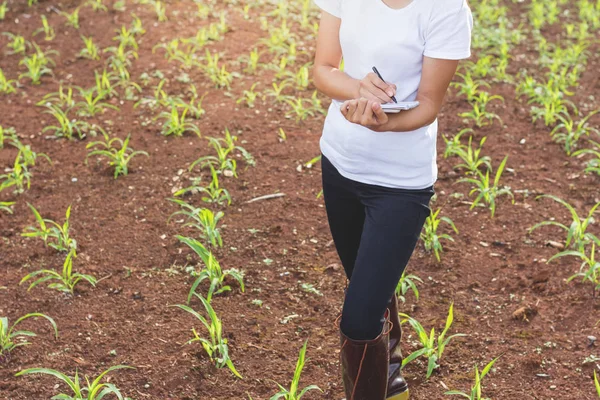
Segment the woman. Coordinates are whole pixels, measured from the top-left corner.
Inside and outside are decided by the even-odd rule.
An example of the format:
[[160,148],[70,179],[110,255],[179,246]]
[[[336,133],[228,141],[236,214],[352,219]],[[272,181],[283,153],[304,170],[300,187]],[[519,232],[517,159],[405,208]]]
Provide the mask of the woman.
[[[401,375],[402,356],[400,350],[401,331],[395,289],[414,249],[427,216],[437,174],[436,157],[437,115],[448,87],[456,71],[459,60],[470,57],[472,14],[465,0],[314,0],[322,10],[313,75],[316,88],[333,99],[325,123],[321,142],[324,198],[332,236],[349,282],[346,292],[340,323],[342,377],[347,400],[408,400],[408,385]],[[381,104],[396,101],[419,101],[419,107],[396,114],[384,114]],[[386,81],[371,71],[374,66]],[[339,69],[343,57],[344,69]]]

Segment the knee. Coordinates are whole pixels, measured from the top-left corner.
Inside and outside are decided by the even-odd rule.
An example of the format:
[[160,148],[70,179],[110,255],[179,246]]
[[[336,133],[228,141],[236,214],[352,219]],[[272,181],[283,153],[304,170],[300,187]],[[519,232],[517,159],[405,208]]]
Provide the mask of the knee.
[[384,322],[384,316],[385,310],[380,313],[368,308],[364,305],[359,304],[355,305],[350,301],[345,301],[343,309],[340,324],[340,331],[347,337],[354,340],[371,340],[376,338],[382,333]]

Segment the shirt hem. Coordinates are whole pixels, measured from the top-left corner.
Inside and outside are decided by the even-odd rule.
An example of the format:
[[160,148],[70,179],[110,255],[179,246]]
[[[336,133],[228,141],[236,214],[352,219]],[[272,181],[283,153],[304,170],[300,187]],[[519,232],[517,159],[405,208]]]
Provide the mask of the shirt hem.
[[433,52],[425,52],[423,55],[427,57],[434,58],[443,59],[454,60],[458,60],[470,58],[471,54],[470,50],[469,52],[455,53]]

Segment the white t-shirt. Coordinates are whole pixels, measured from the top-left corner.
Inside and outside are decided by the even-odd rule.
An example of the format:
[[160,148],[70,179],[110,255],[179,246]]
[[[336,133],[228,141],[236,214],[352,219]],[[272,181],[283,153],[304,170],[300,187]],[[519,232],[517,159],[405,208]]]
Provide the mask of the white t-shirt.
[[[444,59],[462,59],[470,57],[471,32],[473,21],[471,11],[466,0],[414,0],[404,8],[392,9],[380,0],[313,0],[321,9],[341,19],[340,40],[344,62],[344,71],[352,78],[363,79],[375,66],[386,81],[397,85],[396,98],[398,102],[415,100],[422,73],[423,56]],[[408,132],[377,132],[346,120],[340,111],[341,102],[334,100],[329,109],[320,143],[321,150],[342,175],[358,182],[396,188],[413,189],[422,189],[433,185],[437,178],[436,143],[438,125],[437,119],[430,125]]]

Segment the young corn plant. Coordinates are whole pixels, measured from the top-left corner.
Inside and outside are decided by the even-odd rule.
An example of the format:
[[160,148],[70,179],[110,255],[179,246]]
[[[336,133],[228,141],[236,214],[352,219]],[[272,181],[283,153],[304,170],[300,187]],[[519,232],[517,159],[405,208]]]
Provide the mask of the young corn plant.
[[4,144],[5,142],[10,140],[12,145],[16,140],[18,143],[18,137],[16,136],[16,132],[14,128],[10,127],[5,128],[0,125],[0,149],[4,149]]
[[6,77],[2,69],[0,67],[0,93],[5,94],[11,94],[16,92],[15,86],[16,80],[11,80]]
[[536,199],[545,198],[550,199],[564,206],[570,213],[572,221],[568,226],[559,222],[553,220],[543,221],[535,225],[529,229],[529,233],[543,226],[556,226],[567,232],[565,247],[575,249],[581,253],[585,253],[585,247],[591,243],[595,243],[600,246],[600,239],[592,233],[587,231],[589,226],[595,222],[594,215],[600,205],[600,201],[593,206],[585,217],[580,217],[574,207],[565,201],[553,195],[541,195]]
[[300,400],[308,391],[315,390],[323,391],[318,386],[314,385],[310,385],[300,390],[299,385],[302,372],[306,361],[307,341],[305,341],[300,351],[296,365],[293,378],[289,389],[276,382],[275,382],[279,388],[281,390],[269,399],[272,400],[277,400],[281,399],[286,400]]
[[483,201],[490,210],[492,219],[494,217],[496,209],[496,203],[498,198],[503,195],[508,195],[514,205],[514,197],[509,186],[500,187],[499,185],[501,177],[508,159],[507,155],[498,167],[494,180],[491,182],[490,175],[491,169],[488,169],[484,175],[481,171],[477,170],[477,178],[462,178],[457,182],[467,182],[475,187],[470,191],[469,196],[478,193],[470,208],[471,210]]
[[471,102],[473,109],[470,111],[459,114],[460,117],[473,120],[477,127],[481,127],[489,125],[496,119],[501,123],[503,122],[498,115],[492,112],[487,111],[486,108],[492,100],[500,100],[504,102],[503,96],[495,95],[490,96],[489,93],[480,91],[478,94],[473,97],[473,101]]
[[64,137],[71,140],[76,133],[79,139],[83,139],[85,135],[84,130],[88,128],[89,124],[84,121],[79,121],[75,119],[70,119],[67,114],[69,108],[65,111],[55,105],[49,105],[44,112],[53,116],[57,120],[57,125],[46,126],[42,130],[42,132],[53,131],[56,137]]
[[103,0],[88,0],[87,4],[95,11],[104,11],[104,12],[108,11],[108,8],[103,4]]
[[32,175],[29,171],[27,164],[23,162],[23,150],[19,150],[12,169],[4,174],[0,174],[0,192],[10,187],[15,187],[14,194],[22,194],[25,190],[30,188],[31,178]]
[[60,15],[64,16],[66,19],[66,24],[78,30],[80,28],[79,19],[79,7],[72,12],[73,13],[64,12],[60,12]]
[[480,156],[483,146],[487,139],[487,137],[483,137],[480,142],[478,148],[473,149],[472,142],[473,136],[469,136],[468,146],[456,147],[452,147],[449,151],[451,155],[456,155],[464,161],[453,168],[457,169],[462,168],[466,170],[468,175],[475,175],[480,171],[482,166],[485,166],[487,170],[491,170],[491,158],[488,156]]
[[166,7],[165,3],[159,0],[155,0],[153,3],[155,13],[156,13],[158,21],[160,22],[164,22],[168,21],[168,18],[166,14]]
[[468,152],[467,146],[463,144],[461,140],[463,135],[467,133],[471,133],[475,132],[470,128],[464,128],[450,139],[449,139],[442,135],[442,137],[445,142],[446,146],[443,157],[446,158],[457,155],[462,152],[463,153]]
[[469,400],[491,400],[490,398],[486,398],[482,397],[482,382],[485,377],[490,371],[495,363],[499,359],[497,358],[489,362],[480,373],[477,365],[475,365],[475,381],[469,393],[466,393],[455,390],[445,392],[445,395],[458,396],[465,398]]
[[20,376],[36,374],[48,375],[56,378],[70,389],[72,394],[61,393],[51,398],[53,399],[68,400],[101,400],[106,398],[110,395],[113,395],[120,400],[124,399],[123,395],[118,387],[111,383],[100,383],[105,375],[113,371],[126,368],[131,369],[135,368],[123,365],[119,365],[110,367],[93,380],[85,375],[85,383],[81,382],[77,370],[74,377],[70,377],[56,370],[43,368],[31,368],[19,372],[15,376]]
[[201,243],[195,239],[178,235],[177,238],[192,249],[200,258],[204,264],[204,268],[199,272],[195,274],[196,278],[188,294],[187,303],[189,304],[198,287],[204,280],[208,280],[210,284],[206,298],[210,304],[212,296],[232,289],[229,285],[224,285],[225,278],[229,276],[236,280],[240,286],[241,291],[245,292],[245,286],[243,280],[244,276],[242,272],[236,269],[231,269],[223,271],[219,263],[213,254]]
[[282,103],[287,101],[293,99],[293,97],[288,95],[284,95],[283,92],[290,85],[285,81],[278,84],[274,82],[272,84],[273,89],[266,89],[266,95],[273,98],[276,103]]
[[416,282],[423,283],[422,279],[417,276],[412,274],[408,274],[404,271],[400,279],[396,288],[396,294],[398,298],[402,303],[406,303],[406,295],[410,289],[412,291],[417,302],[419,298],[419,291],[417,287]]
[[187,217],[183,225],[185,227],[192,227],[198,230],[201,238],[206,240],[214,247],[223,247],[223,242],[220,233],[220,228],[217,226],[219,221],[225,214],[221,211],[220,211],[215,214],[212,210],[201,207],[195,207],[184,201],[177,199],[168,199],[181,207],[181,210],[175,212],[169,217],[169,221],[174,217],[181,215]]
[[212,362],[219,368],[228,367],[231,372],[237,377],[242,379],[242,377],[235,367],[229,355],[228,339],[223,338],[222,325],[221,321],[212,307],[209,301],[194,293],[201,301],[208,315],[208,319],[188,306],[180,304],[173,305],[193,315],[200,321],[207,331],[209,336],[208,339],[200,336],[194,327],[192,330],[194,338],[188,341],[187,345],[196,342],[200,342]]
[[189,110],[186,106],[180,113],[180,106],[173,104],[171,107],[171,112],[162,112],[154,119],[163,119],[164,121],[162,129],[162,134],[166,136],[174,135],[178,137],[182,136],[186,132],[192,132],[200,137],[201,135],[200,129],[193,123],[186,121],[186,116]]
[[250,108],[254,108],[257,99],[261,96],[260,92],[255,92],[255,88],[257,84],[258,83],[254,83],[249,90],[244,90],[243,92],[243,96],[236,101],[236,104],[244,103]]
[[46,107],[54,106],[60,109],[69,109],[75,106],[75,102],[73,96],[73,87],[64,88],[62,82],[59,85],[59,90],[45,95],[36,105],[39,106],[48,106]]
[[37,85],[41,83],[41,78],[45,75],[49,75],[53,76],[53,73],[51,69],[47,67],[48,59],[41,57],[37,52],[29,56],[24,57],[19,63],[19,65],[23,65],[27,68],[27,72],[25,72],[19,75],[19,79],[25,78],[29,78],[31,80],[32,84]]
[[82,35],[81,38],[83,41],[85,47],[79,52],[79,57],[86,58],[92,60],[100,60],[99,50],[98,46],[94,42],[92,36],[86,37]]
[[7,12],[8,12],[8,4],[7,0],[6,0],[1,4],[0,5],[0,21],[4,20]]
[[25,53],[27,43],[24,37],[20,35],[16,35],[9,32],[3,32],[2,35],[6,36],[10,41],[7,46],[12,50],[7,54],[12,55]]
[[42,27],[34,31],[33,36],[37,36],[40,32],[45,34],[45,38],[43,38],[47,41],[51,41],[57,36],[53,27],[49,25],[48,21],[45,15],[42,15],[41,18],[42,23]]
[[587,173],[594,173],[600,175],[600,143],[592,140],[588,141],[594,146],[593,150],[592,148],[582,149],[577,151],[572,154],[577,157],[581,155],[590,155],[594,158],[589,159],[586,166],[585,171]]
[[592,241],[591,251],[588,256],[584,251],[566,250],[555,255],[548,260],[548,263],[555,259],[566,256],[574,256],[580,258],[582,261],[579,272],[573,275],[567,279],[567,283],[577,278],[581,278],[582,282],[591,282],[593,289],[593,297],[595,297],[598,290],[600,290],[600,261],[595,261],[596,243]]
[[0,365],[8,358],[10,354],[15,348],[32,344],[25,338],[32,337],[38,336],[32,331],[16,330],[17,325],[30,318],[45,318],[51,325],[55,334],[55,338],[58,338],[58,330],[55,321],[50,317],[41,313],[29,313],[17,319],[14,324],[10,325],[7,317],[0,317]]
[[595,370],[594,372],[594,381],[596,389],[597,392],[600,397],[600,381],[599,381]]
[[44,269],[36,271],[26,275],[20,282],[20,285],[30,280],[34,281],[28,286],[28,291],[43,283],[49,282],[48,288],[57,290],[61,292],[73,295],[75,286],[81,281],[86,281],[90,284],[95,287],[98,280],[94,277],[90,275],[73,272],[72,264],[73,260],[76,255],[75,250],[71,249],[65,259],[61,274],[53,270]]
[[225,88],[229,89],[235,75],[235,74],[228,72],[225,65],[219,66],[219,54],[215,53],[214,55],[206,48],[206,65],[202,66],[202,68],[205,73],[211,81],[218,88]]
[[248,55],[244,55],[240,57],[240,61],[245,63],[247,66],[242,70],[247,74],[254,75],[258,72],[258,68],[260,65],[260,58],[261,54],[257,48],[252,49]]
[[424,357],[428,359],[428,364],[426,378],[429,379],[435,369],[439,368],[439,363],[441,360],[445,349],[452,339],[459,337],[468,336],[464,334],[456,334],[446,337],[447,334],[453,322],[453,304],[451,304],[449,310],[444,330],[438,336],[436,341],[435,328],[432,329],[429,335],[420,323],[415,319],[405,314],[401,313],[399,315],[404,318],[403,323],[408,322],[417,334],[423,348],[412,353],[402,361],[402,367],[414,360],[420,357]]
[[597,110],[590,113],[585,117],[576,123],[568,113],[563,112],[556,118],[561,121],[551,132],[552,138],[558,143],[564,143],[564,150],[569,156],[577,146],[579,139],[585,135],[589,137],[590,133],[600,134],[600,130],[594,127],[588,125],[588,122],[591,117],[600,112],[600,110]]
[[441,211],[441,207],[435,211],[432,210],[430,216],[428,216],[425,222],[424,229],[420,235],[421,238],[427,251],[433,251],[438,262],[441,261],[440,253],[444,250],[440,240],[442,239],[454,242],[454,239],[448,234],[442,234],[438,233],[438,229],[441,222],[443,222],[450,226],[454,232],[458,234],[458,230],[453,222],[450,218],[443,216],[445,217],[437,218]]
[[23,237],[37,238],[41,238],[46,246],[49,246],[60,252],[65,252],[73,250],[76,250],[77,246],[76,240],[70,237],[70,224],[69,222],[71,210],[71,206],[68,207],[66,213],[65,220],[62,225],[52,220],[43,218],[35,207],[29,203],[27,203],[34,215],[38,224],[38,227],[28,226],[22,234]]
[[[102,131],[104,137],[104,141],[97,141],[89,143],[86,147],[86,149],[91,150],[86,157],[86,165],[89,157],[94,156],[102,157],[108,159],[109,166],[114,167],[114,179],[117,179],[121,175],[125,176],[128,175],[128,165],[132,158],[141,155],[150,156],[146,151],[135,151],[128,147],[131,135],[128,135],[124,142],[121,138],[111,138],[106,132]],[[119,147],[115,146],[116,143]]]
[[88,89],[78,88],[83,101],[77,102],[75,107],[78,108],[77,115],[85,117],[93,117],[100,113],[104,113],[108,109],[120,111],[118,107],[103,101],[107,97],[107,93],[103,91],[98,92],[96,86]]

